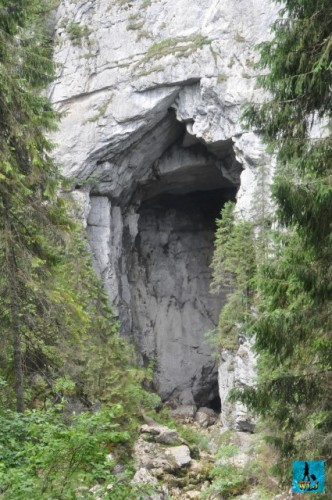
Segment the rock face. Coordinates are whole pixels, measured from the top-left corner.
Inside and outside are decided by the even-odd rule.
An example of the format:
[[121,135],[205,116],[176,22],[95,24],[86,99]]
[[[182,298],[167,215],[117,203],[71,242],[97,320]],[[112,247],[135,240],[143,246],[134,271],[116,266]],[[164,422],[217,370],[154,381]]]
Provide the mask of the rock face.
[[240,431],[251,432],[254,430],[254,420],[244,405],[240,403],[231,403],[227,400],[230,390],[234,387],[242,389],[253,383],[256,375],[256,358],[253,352],[253,339],[242,339],[241,343],[238,349],[235,353],[230,351],[224,350],[221,355],[221,360],[219,364],[219,389],[221,397],[221,405],[222,409],[221,416],[221,421],[223,425]]
[[255,174],[257,167],[270,161],[254,133],[243,133],[239,119],[242,104],[260,97],[255,85],[253,65],[255,58],[253,46],[268,37],[268,28],[276,13],[276,7],[268,0],[125,0],[62,0],[57,12],[55,60],[59,68],[58,77],[50,91],[50,97],[57,108],[64,113],[59,130],[53,138],[57,145],[55,155],[65,175],[75,179],[74,197],[78,204],[80,217],[86,226],[96,268],[104,280],[106,290],[119,315],[124,333],[134,339],[139,348],[143,363],[154,360],[156,369],[155,385],[164,399],[177,399],[184,405],[208,405],[218,394],[218,364],[203,334],[216,326],[219,312],[225,298],[222,291],[218,297],[209,294],[209,281],[215,219],[225,201],[237,198],[238,212],[250,217],[255,190]]

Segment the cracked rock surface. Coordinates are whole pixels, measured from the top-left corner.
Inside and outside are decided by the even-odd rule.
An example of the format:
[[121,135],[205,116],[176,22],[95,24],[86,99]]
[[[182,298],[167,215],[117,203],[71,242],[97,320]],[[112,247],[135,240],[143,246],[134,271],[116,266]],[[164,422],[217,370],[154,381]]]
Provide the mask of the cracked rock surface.
[[269,26],[276,15],[276,6],[269,0],[75,0],[61,0],[56,16],[54,57],[58,67],[57,78],[49,91],[50,98],[63,116],[59,129],[54,135],[56,159],[67,177],[75,178],[73,196],[78,206],[79,217],[86,227],[97,270],[103,279],[107,293],[120,318],[123,333],[136,341],[143,363],[153,360],[156,366],[155,385],[164,399],[176,399],[183,405],[206,405],[217,396],[218,363],[203,334],[215,327],[225,296],[223,290],[218,297],[209,295],[210,264],[213,248],[214,220],[225,201],[236,198],[238,214],[251,219],[255,196],[257,167],[272,163],[254,132],[244,132],[239,119],[242,105],[251,100],[260,100],[260,91],[256,88],[253,65],[257,57],[252,47],[269,36]]

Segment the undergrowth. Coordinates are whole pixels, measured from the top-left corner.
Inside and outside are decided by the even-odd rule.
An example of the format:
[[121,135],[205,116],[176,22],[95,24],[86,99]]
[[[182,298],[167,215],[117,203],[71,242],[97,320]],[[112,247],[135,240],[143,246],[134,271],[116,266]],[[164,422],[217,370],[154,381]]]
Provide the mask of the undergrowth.
[[[1,497],[5,500],[25,500],[29,498],[43,498],[43,500],[70,500],[76,498],[91,498],[90,487],[98,488],[98,495],[105,495],[105,498],[117,500],[132,498],[140,498],[148,490],[129,483],[134,471],[130,458],[130,451],[135,435],[130,425],[123,427],[122,422],[125,411],[121,404],[104,407],[101,411],[93,413],[89,412],[73,415],[69,424],[63,420],[63,405],[53,406],[44,411],[30,410],[20,414],[7,410],[2,411],[0,417],[1,432],[0,437],[0,471]],[[122,473],[116,475],[112,469],[118,461],[124,465]]]

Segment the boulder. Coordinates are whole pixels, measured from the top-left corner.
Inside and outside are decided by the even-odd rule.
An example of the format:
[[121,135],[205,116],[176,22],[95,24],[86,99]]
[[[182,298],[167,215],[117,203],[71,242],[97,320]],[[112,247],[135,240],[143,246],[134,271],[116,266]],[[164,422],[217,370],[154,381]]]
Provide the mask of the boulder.
[[201,496],[201,492],[196,490],[186,491],[186,495],[188,499],[188,500],[192,500],[199,499]]
[[217,422],[218,418],[218,414],[211,409],[210,408],[202,407],[197,412],[195,416],[195,420],[201,427],[205,428],[209,427],[213,425]]
[[191,404],[192,405],[182,405],[170,411],[170,416],[180,421],[188,422],[193,421],[194,418],[197,410],[196,406]]
[[171,463],[175,464],[175,468],[181,468],[186,465],[188,465],[191,461],[190,451],[189,447],[185,445],[170,448],[165,451],[165,456],[170,459]]
[[162,425],[156,424],[145,424],[141,426],[140,431],[143,434],[147,434],[153,437],[156,442],[167,444],[176,443],[181,443],[182,441],[178,434],[176,430],[167,427]]
[[157,483],[157,479],[150,473],[148,469],[144,468],[140,468],[135,474],[132,480],[132,483],[139,483],[156,485]]
[[161,477],[166,472],[170,472],[181,468],[190,463],[191,459],[190,455],[190,451],[188,447],[184,445],[167,448],[158,443],[147,443],[140,437],[135,444],[134,449],[134,456],[137,468],[137,470],[144,469],[148,471],[152,476]]

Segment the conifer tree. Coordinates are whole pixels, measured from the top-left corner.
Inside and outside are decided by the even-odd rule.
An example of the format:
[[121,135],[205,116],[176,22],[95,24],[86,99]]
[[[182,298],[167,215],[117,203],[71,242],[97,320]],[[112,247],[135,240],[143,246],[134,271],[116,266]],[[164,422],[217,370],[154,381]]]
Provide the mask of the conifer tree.
[[261,358],[261,379],[257,386],[237,395],[254,410],[270,420],[278,430],[275,437],[284,453],[301,458],[304,453],[317,459],[332,455],[332,399],[331,395],[332,375],[332,252],[332,143],[331,132],[332,10],[331,0],[285,0],[278,19],[273,26],[274,39],[261,45],[260,67],[265,71],[258,81],[269,96],[263,104],[249,106],[245,114],[248,124],[260,131],[271,151],[276,151],[278,163],[273,189],[273,196],[276,203],[279,229],[273,242],[273,255],[259,267],[258,291],[260,315],[253,325],[256,336],[256,348]]
[[219,316],[218,331],[218,343],[220,348],[227,349],[235,349],[238,345],[238,338],[240,334],[246,334],[253,297],[252,281],[255,273],[255,257],[253,227],[251,223],[236,217],[234,203],[228,201],[221,211],[220,217],[217,221],[217,227],[214,243],[215,247],[211,266],[213,270],[213,279],[211,289],[215,292],[223,289],[226,293],[226,302]]
[[10,332],[12,340],[12,353],[15,378],[15,389],[18,411],[24,410],[23,382],[23,344],[29,330],[34,330],[33,319],[38,308],[43,308],[42,302],[35,300],[39,287],[38,283],[43,267],[50,267],[56,260],[56,249],[59,235],[58,227],[66,223],[61,203],[55,196],[57,185],[57,171],[48,154],[51,148],[50,142],[45,138],[45,131],[54,129],[55,115],[45,97],[41,96],[40,92],[51,80],[53,73],[50,42],[45,37],[41,25],[43,16],[41,14],[47,5],[42,1],[0,1],[0,182],[0,224],[2,237],[0,256],[2,272],[1,283],[1,305],[2,335],[6,336],[6,332]]
[[45,16],[51,6],[50,0],[0,0],[0,269],[0,314],[2,349],[0,355],[0,377],[7,381],[9,389],[8,401],[15,400],[18,412],[24,411],[26,396],[25,380],[28,375],[30,383],[38,373],[41,397],[52,396],[60,398],[68,392],[91,401],[97,399],[111,403],[122,402],[130,407],[133,414],[150,397],[141,389],[140,382],[146,375],[133,366],[133,356],[130,349],[118,334],[118,324],[109,306],[101,284],[93,271],[85,240],[79,228],[68,216],[65,201],[58,196],[62,181],[57,168],[50,156],[52,145],[45,134],[56,127],[57,115],[41,91],[53,79],[52,45],[45,30]]

